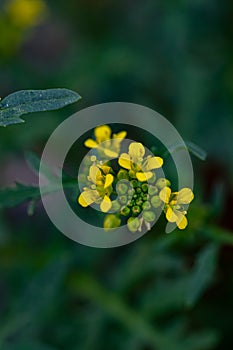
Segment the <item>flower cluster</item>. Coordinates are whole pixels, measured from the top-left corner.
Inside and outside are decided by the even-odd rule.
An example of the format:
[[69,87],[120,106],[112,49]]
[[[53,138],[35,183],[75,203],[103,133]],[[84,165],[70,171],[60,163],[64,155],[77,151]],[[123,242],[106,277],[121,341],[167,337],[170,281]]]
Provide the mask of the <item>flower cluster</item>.
[[48,11],[45,0],[9,0],[5,1],[0,1],[0,8],[1,9],[0,16],[0,32],[5,34],[1,36],[0,47],[0,55],[4,57],[8,57],[14,55],[15,51],[19,50],[20,47],[27,37],[31,29],[43,22],[47,15]]
[[[179,229],[184,229],[187,225],[185,205],[189,204],[194,198],[193,192],[188,188],[184,188],[177,192],[172,192],[171,188],[171,184],[168,179],[158,176],[157,170],[163,166],[163,158],[149,154],[147,154],[145,147],[140,142],[130,142],[128,149],[128,153],[121,153],[121,144],[127,133],[123,131],[116,134],[112,134],[111,128],[106,125],[95,128],[94,133],[95,139],[87,139],[84,143],[86,147],[95,149],[95,155],[85,157],[84,162],[84,166],[78,179],[83,189],[78,198],[78,202],[83,208],[93,204],[99,207],[101,212],[106,213],[103,225],[105,230],[110,230],[118,227],[122,224],[126,223],[130,232],[140,232],[144,224],[148,230],[158,217],[159,213],[163,210],[168,221],[176,224]],[[112,159],[117,158],[117,166],[112,164]]]

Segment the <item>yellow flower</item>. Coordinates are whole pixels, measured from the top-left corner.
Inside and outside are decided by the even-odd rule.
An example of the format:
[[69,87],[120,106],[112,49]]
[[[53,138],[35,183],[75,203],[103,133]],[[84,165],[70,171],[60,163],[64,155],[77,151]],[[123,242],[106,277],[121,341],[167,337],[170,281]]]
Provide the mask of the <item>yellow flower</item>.
[[188,213],[184,210],[183,205],[188,204],[193,200],[194,196],[193,192],[188,188],[184,188],[182,189],[178,192],[174,192],[172,193],[170,188],[169,187],[165,187],[160,191],[159,195],[160,199],[165,203],[165,206],[164,210],[166,214],[166,217],[169,222],[174,222],[177,224],[178,228],[183,229],[187,226],[187,219],[185,215]]
[[84,191],[79,195],[78,201],[81,206],[86,207],[94,203],[100,204],[100,208],[102,212],[107,212],[111,209],[112,205],[111,201],[109,197],[112,191],[112,183],[114,179],[113,175],[109,173],[111,168],[107,166],[98,167],[97,165],[92,165],[89,170],[89,174],[88,178],[92,183],[91,188],[84,188]]
[[26,28],[32,26],[36,24],[40,21],[46,10],[46,6],[43,0],[10,0],[6,5],[6,12],[13,23],[21,27]]
[[144,157],[145,153],[145,149],[143,145],[140,143],[134,142],[130,144],[128,154],[126,153],[122,153],[118,161],[120,166],[126,169],[131,170],[134,172],[137,179],[142,182],[146,181],[151,178],[153,174],[151,170],[159,168],[163,165],[163,159],[159,157],[155,157],[150,155],[145,158]]
[[124,138],[125,138],[127,133],[124,131],[112,135],[112,139],[111,136],[112,132],[110,127],[107,125],[101,125],[103,126],[96,127],[94,131],[95,139],[95,140],[91,139],[87,139],[84,143],[85,146],[89,148],[97,148],[98,151],[106,156],[110,158],[117,158],[119,154],[120,148],[120,144]]

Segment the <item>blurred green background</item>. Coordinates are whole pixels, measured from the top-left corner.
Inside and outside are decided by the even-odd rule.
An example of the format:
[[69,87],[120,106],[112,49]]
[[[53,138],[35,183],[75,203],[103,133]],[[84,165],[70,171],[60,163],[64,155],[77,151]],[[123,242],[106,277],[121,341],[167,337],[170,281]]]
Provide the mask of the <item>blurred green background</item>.
[[145,1],[69,0],[1,0],[0,5],[0,94],[2,98],[12,92],[23,89],[38,89],[65,87],[79,92],[83,98],[79,103],[59,111],[25,116],[26,124],[0,128],[0,162],[1,186],[11,185],[16,180],[31,184],[39,181],[25,163],[24,152],[30,150],[40,155],[51,132],[70,114],[87,106],[110,101],[123,101],[141,104],[156,110],[172,122],[184,139],[195,143],[207,151],[208,155],[206,162],[193,158],[195,178],[195,199],[188,212],[189,226],[184,232],[176,231],[168,236],[164,232],[165,221],[161,220],[147,235],[130,245],[112,249],[95,249],[79,245],[62,235],[50,222],[39,202],[34,216],[28,216],[25,204],[12,209],[1,209],[0,217],[0,350],[103,350],[107,349],[160,350],[200,350],[215,349],[228,350],[233,347],[233,276],[232,272],[233,254],[232,189],[233,161],[233,31],[232,27],[233,3],[228,0],[172,0]]

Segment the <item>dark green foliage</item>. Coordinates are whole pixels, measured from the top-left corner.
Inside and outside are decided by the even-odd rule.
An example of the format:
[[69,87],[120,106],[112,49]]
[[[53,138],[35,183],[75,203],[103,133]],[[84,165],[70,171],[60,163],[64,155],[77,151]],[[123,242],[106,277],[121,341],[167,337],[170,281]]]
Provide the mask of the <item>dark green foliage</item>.
[[[233,255],[232,185],[233,173],[233,102],[232,1],[162,1],[85,1],[44,0],[48,8],[48,15],[43,23],[27,32],[22,45],[15,48],[9,21],[4,15],[5,0],[0,3],[1,53],[5,42],[11,47],[6,56],[0,54],[1,97],[22,89],[44,89],[57,86],[65,86],[84,95],[83,100],[64,109],[28,116],[30,123],[0,129],[0,174],[1,188],[17,179],[21,173],[25,150],[31,150],[40,155],[49,136],[61,122],[82,108],[109,101],[128,101],[148,106],[165,116],[176,127],[191,152],[203,160],[208,155],[204,163],[193,157],[195,188],[195,198],[188,212],[189,227],[183,232],[176,231],[168,235],[164,234],[165,220],[159,220],[152,230],[133,244],[113,249],[94,249],[79,245],[65,237],[53,226],[38,204],[33,217],[27,216],[25,208],[13,207],[7,209],[2,206],[27,200],[29,214],[33,211],[34,195],[40,195],[37,187],[27,189],[22,185],[16,185],[17,190],[2,189],[0,193],[0,350],[214,350],[229,350],[233,348],[233,279],[232,275]],[[12,109],[0,110],[0,124],[10,124],[22,122],[19,112],[12,114]],[[126,136],[144,142],[157,156],[159,149],[147,138],[142,140],[140,131]],[[38,173],[39,159],[30,154],[26,160]],[[74,170],[71,176],[76,177],[81,152],[76,152],[73,161]],[[165,168],[173,175],[173,166],[167,157]],[[49,169],[43,168],[43,174],[50,179]],[[123,171],[119,178],[128,178]],[[175,151],[180,145],[171,145]],[[151,196],[158,194],[155,188]],[[8,175],[11,181],[6,181]]]

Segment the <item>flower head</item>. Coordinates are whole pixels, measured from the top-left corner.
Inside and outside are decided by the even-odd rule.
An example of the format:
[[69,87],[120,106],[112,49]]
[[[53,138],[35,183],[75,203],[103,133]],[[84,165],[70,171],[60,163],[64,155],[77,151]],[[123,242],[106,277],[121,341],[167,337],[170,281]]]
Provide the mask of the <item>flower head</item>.
[[46,12],[46,6],[44,1],[42,0],[10,0],[6,5],[6,11],[9,17],[13,23],[14,23],[18,26],[24,28],[30,27],[38,23]]
[[[94,203],[100,206],[100,210],[104,213],[107,213],[104,218],[103,227],[106,231],[110,231],[123,225],[127,225],[129,232],[142,232],[143,228],[150,230],[153,225],[158,218],[162,210],[165,212],[166,217],[169,222],[174,222],[180,229],[184,229],[187,225],[185,205],[189,204],[194,197],[193,192],[188,188],[184,188],[177,192],[171,192],[171,183],[167,178],[163,177],[157,178],[158,172],[155,171],[163,166],[163,159],[160,157],[146,154],[146,150],[143,144],[139,142],[130,142],[128,149],[128,153],[120,153],[121,144],[126,135],[126,131],[122,131],[117,134],[112,134],[111,128],[107,125],[102,125],[94,129],[94,139],[89,138],[84,143],[86,147],[95,149],[94,155],[86,155],[83,164],[83,168],[78,178],[79,182],[83,184],[83,191],[79,196],[78,201],[81,206],[86,207]],[[115,160],[112,163],[112,158],[118,158],[118,165]]]
[[78,201],[81,206],[86,207],[94,203],[100,204],[100,208],[102,212],[107,212],[111,209],[112,203],[110,197],[112,190],[112,184],[114,180],[113,175],[109,173],[111,169],[110,167],[103,165],[104,166],[91,165],[89,170],[89,174],[88,179],[91,183],[90,187],[84,187],[84,191],[79,195]]
[[122,153],[118,161],[120,166],[131,171],[139,181],[143,182],[149,180],[153,175],[152,170],[159,168],[163,165],[163,159],[159,157],[155,157],[150,155],[144,158],[145,150],[144,146],[140,143],[132,142],[129,147],[128,153]]
[[119,154],[120,150],[120,145],[122,141],[126,136],[126,131],[123,131],[112,135],[112,131],[110,127],[107,125],[103,125],[95,128],[94,132],[95,138],[95,140],[91,139],[87,139],[84,144],[86,147],[91,148],[96,148],[99,153],[104,156],[110,158],[117,158]]
[[193,192],[188,188],[184,188],[182,189],[178,192],[174,192],[172,193],[170,188],[169,187],[165,187],[160,191],[159,195],[160,199],[165,203],[164,212],[165,210],[166,217],[169,222],[174,222],[177,224],[178,228],[183,229],[187,226],[187,219],[185,215],[188,213],[184,209],[184,205],[189,203],[193,200],[194,196]]

